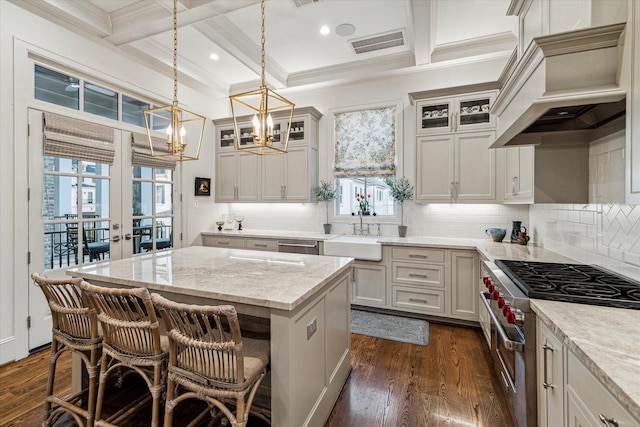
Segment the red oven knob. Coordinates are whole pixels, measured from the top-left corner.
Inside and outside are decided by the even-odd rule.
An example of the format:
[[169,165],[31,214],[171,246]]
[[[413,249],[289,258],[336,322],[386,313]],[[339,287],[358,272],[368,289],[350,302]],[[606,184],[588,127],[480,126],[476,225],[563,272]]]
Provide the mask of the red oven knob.
[[494,285],[493,284],[489,284],[487,287],[490,293],[493,293],[495,289]]
[[499,297],[497,301],[497,303],[499,308],[503,308],[505,303],[504,299],[501,297]]
[[508,318],[508,314],[512,314],[511,311],[510,307],[508,305],[504,305],[502,308],[503,315]]
[[507,322],[511,324],[515,324],[516,320],[516,317],[514,313],[512,312],[508,312],[506,316]]
[[498,290],[493,290],[492,293],[492,297],[495,301],[496,300],[500,297],[500,294]]
[[483,278],[483,283],[486,285],[484,286],[488,286],[488,285],[490,282],[489,278],[486,276],[484,277]]

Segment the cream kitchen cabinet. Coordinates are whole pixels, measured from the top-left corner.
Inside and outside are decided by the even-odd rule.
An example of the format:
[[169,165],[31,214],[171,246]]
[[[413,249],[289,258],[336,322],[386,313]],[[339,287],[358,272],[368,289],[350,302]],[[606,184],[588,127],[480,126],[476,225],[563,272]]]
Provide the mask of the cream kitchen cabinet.
[[593,202],[589,199],[589,146],[584,143],[559,143],[535,146],[525,146],[504,148],[504,186],[502,194],[504,203],[510,204],[553,203],[570,203],[581,204]]
[[640,425],[640,420],[633,417],[576,355],[558,336],[551,331],[551,327],[538,318],[537,327],[537,347],[536,352],[538,376],[537,388],[538,394],[538,426],[543,427],[555,427],[559,426],[572,427],[600,427],[604,426],[617,427],[634,427]]
[[489,114],[489,110],[496,96],[496,91],[474,93],[451,97],[443,97],[420,100],[416,102],[416,135],[427,134],[457,133],[495,128],[495,118]]
[[259,190],[258,179],[259,175],[260,157],[250,153],[230,151],[217,153],[216,176],[216,189],[215,200],[219,202],[254,202],[259,200]]
[[262,161],[262,174],[261,201],[270,201],[305,202],[311,199],[311,181],[316,182],[315,168],[311,166],[317,163],[317,149],[314,147],[290,145],[286,155],[279,155],[263,156]]
[[495,131],[418,137],[416,147],[416,202],[435,202],[488,203],[496,201],[496,155],[495,150],[488,149],[495,139]]
[[[216,127],[216,189],[215,200],[221,202],[311,202],[311,188],[317,185],[318,177],[318,121],[322,115],[314,107],[297,108],[291,123],[288,152],[284,154],[259,156],[236,149],[236,140],[245,145],[252,142],[251,116],[239,117],[237,131],[231,118],[213,120]],[[288,124],[288,116],[274,112],[274,141],[283,141],[284,132]]]
[[383,308],[387,306],[387,268],[384,259],[379,262],[372,262],[356,260],[352,268],[352,304],[371,307],[376,307]]
[[534,159],[534,146],[523,146],[521,147],[515,147],[505,148],[505,164],[504,169],[505,173],[504,180],[504,196],[503,201],[506,203],[516,202],[521,203],[533,203]]
[[546,324],[538,319],[537,326],[537,346],[536,353],[537,375],[538,411],[538,427],[558,427],[564,425],[564,348],[562,343],[558,337],[548,328]]
[[450,250],[451,264],[451,316],[456,318],[475,322],[479,321],[479,295],[476,291],[476,284],[480,274],[479,257],[476,251],[462,250]]

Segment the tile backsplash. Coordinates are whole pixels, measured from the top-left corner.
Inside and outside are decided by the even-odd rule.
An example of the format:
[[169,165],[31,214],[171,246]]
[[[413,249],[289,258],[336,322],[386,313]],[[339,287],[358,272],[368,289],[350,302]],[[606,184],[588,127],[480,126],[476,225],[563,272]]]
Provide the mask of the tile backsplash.
[[584,263],[596,264],[640,280],[640,205],[612,204],[571,205],[559,204],[541,204],[531,205],[529,211],[532,239],[534,243]]

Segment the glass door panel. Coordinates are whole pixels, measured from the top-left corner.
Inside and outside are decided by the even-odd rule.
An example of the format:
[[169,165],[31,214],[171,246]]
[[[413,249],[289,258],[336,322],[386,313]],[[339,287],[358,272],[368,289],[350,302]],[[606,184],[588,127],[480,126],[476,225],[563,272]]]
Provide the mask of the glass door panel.
[[418,106],[419,116],[419,121],[421,129],[428,131],[446,130],[450,128],[450,119],[452,111],[450,111],[450,102],[439,102],[441,103],[421,104]]
[[174,174],[172,169],[165,169],[133,166],[133,253],[136,254],[153,250],[173,247],[173,236],[174,200],[173,196],[174,186]]

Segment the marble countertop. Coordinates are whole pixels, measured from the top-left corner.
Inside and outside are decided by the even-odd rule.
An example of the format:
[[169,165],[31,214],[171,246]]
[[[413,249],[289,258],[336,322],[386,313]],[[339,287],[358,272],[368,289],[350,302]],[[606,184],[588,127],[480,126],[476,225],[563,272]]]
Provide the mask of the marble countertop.
[[128,286],[143,286],[153,290],[163,290],[187,295],[284,310],[292,310],[341,273],[351,268],[352,258],[279,253],[192,246],[186,248],[155,252],[126,259],[101,262],[67,270],[67,274],[76,277],[82,277],[89,281],[93,279]]
[[640,420],[640,328],[640,310],[624,309],[567,303],[533,299],[530,306],[537,314],[578,358],[605,386],[637,420]]
[[221,230],[205,231],[201,232],[201,235],[206,236],[215,236],[238,237],[248,238],[295,239],[313,240],[322,241],[336,237],[337,236],[318,232],[298,231],[276,230],[268,230],[250,229],[241,231],[235,230]]

